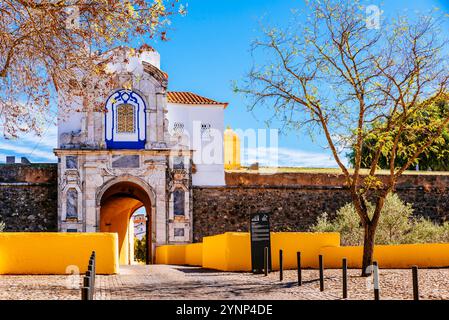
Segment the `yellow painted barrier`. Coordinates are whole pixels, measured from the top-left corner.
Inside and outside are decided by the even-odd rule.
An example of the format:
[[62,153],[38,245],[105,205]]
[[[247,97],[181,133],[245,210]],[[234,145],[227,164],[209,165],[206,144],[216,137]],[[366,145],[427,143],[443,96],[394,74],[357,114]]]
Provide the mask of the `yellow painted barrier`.
[[318,233],[296,232],[281,232],[279,233],[271,233],[271,243],[272,265],[274,270],[279,270],[279,250],[283,249],[283,263],[284,269],[293,269],[297,268],[297,251],[301,252],[301,264],[303,268],[318,268],[318,256],[322,247],[332,246],[336,247],[340,246],[340,233]]
[[185,253],[186,251],[185,249],[187,245],[164,245],[156,248],[156,264],[179,265],[185,265],[186,263]]
[[226,233],[221,235],[206,237],[203,238],[203,267],[206,268],[227,271],[251,271],[250,237],[249,233]]
[[[422,268],[437,267],[449,267],[449,244],[408,244],[404,245],[383,245],[375,246],[374,253],[374,258],[378,263],[380,268],[393,269],[409,268],[414,265]],[[328,268],[340,268],[342,263],[342,258],[347,258],[349,268],[361,268],[363,252],[363,247],[351,247],[323,247],[320,251],[324,258],[324,266]]]
[[186,246],[185,247],[185,264],[193,266],[202,266],[202,252],[203,244],[201,243],[193,243],[195,244],[190,244]]
[[[176,245],[158,247],[156,252],[157,262],[161,264],[188,265],[201,266],[205,268],[226,271],[251,271],[251,246],[249,233],[235,233],[231,232],[215,236],[205,237],[202,244]],[[340,247],[340,235],[336,233],[297,233],[281,232],[279,233],[271,233],[271,244],[272,266],[274,270],[279,270],[279,249],[283,250],[284,269],[293,269],[297,267],[296,253],[301,251],[302,268],[318,268],[318,254],[324,255],[324,267],[329,268],[340,268],[344,257],[348,259],[348,268],[361,268],[363,247]],[[409,268],[414,265],[422,268],[437,267],[449,267],[449,244],[411,244],[409,245],[381,245],[375,247],[374,256],[381,268]]]
[[93,250],[96,252],[96,270],[98,274],[115,274],[119,272],[118,253],[118,242],[117,235],[112,233],[10,233],[0,233],[0,274],[69,274],[72,272],[78,272],[82,273],[86,272],[90,256]]
[[[271,244],[272,266],[274,270],[279,269],[279,250],[283,249],[284,269],[293,269],[297,267],[296,253],[301,250],[302,258],[302,264],[304,268],[314,268],[318,266],[318,257],[320,250],[323,246],[340,246],[340,237],[339,233],[316,233],[286,232],[284,233],[271,233]],[[218,236],[206,237],[203,240],[203,267],[213,269],[228,271],[251,271],[251,254],[250,233],[226,233]]]

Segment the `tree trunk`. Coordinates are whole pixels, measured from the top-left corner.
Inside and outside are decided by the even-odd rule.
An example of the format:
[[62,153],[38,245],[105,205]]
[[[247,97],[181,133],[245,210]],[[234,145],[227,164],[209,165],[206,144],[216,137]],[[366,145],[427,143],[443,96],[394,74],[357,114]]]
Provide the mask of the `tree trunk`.
[[375,236],[376,226],[371,223],[367,223],[364,227],[364,243],[363,250],[362,273],[362,277],[366,277],[370,276],[372,272],[372,268],[371,268],[373,260],[374,247],[375,243]]

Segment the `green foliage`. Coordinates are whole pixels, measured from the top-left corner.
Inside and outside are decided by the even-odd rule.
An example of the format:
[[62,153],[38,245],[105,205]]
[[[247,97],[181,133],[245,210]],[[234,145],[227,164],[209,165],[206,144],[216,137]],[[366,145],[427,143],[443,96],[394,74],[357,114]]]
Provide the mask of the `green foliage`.
[[[384,244],[436,243],[443,242],[449,242],[449,223],[438,225],[426,219],[413,217],[413,209],[411,205],[403,202],[396,194],[390,194],[387,197],[381,213],[375,239],[375,243],[379,245]],[[353,205],[348,203],[337,211],[335,219],[330,220],[326,212],[318,218],[316,224],[310,228],[312,232],[340,232],[342,245],[362,245],[364,230],[360,223],[360,219]],[[374,211],[374,205],[368,202],[368,210],[371,217]]]
[[[448,115],[449,103],[448,99],[442,99],[419,109],[411,115],[405,124],[399,140],[395,162],[395,168],[404,166],[420,146],[428,140],[429,136],[435,134],[440,124]],[[382,152],[377,165],[381,169],[389,169],[390,156],[394,138],[397,133],[396,129],[385,132],[385,122],[375,122],[370,130],[365,133],[362,154],[361,168],[369,168],[374,158],[374,154],[381,146],[383,141]],[[449,162],[446,160],[449,156],[449,128],[446,127],[441,134],[413,163],[408,169],[414,169],[417,164],[420,170],[445,171],[449,171]],[[347,155],[353,167],[355,164],[355,149],[353,148]]]
[[139,262],[145,262],[146,260],[146,236],[145,236],[140,240],[137,238],[135,238],[134,245],[134,250],[135,260]]

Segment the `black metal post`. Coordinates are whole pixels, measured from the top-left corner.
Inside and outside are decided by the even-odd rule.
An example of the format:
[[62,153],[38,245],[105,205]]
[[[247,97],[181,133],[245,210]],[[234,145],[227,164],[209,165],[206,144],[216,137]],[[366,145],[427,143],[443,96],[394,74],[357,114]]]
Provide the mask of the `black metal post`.
[[[83,281],[82,296],[83,298],[85,294],[87,296],[82,300],[92,300],[92,284],[91,282],[90,271],[86,272],[86,276],[84,276]],[[83,292],[84,288],[88,288],[86,292]]]
[[92,264],[92,274],[93,284],[93,288],[95,289],[96,273],[96,260],[95,251],[91,254],[93,255]]
[[413,286],[413,296],[414,300],[419,300],[419,291],[418,274],[418,268],[417,266],[413,266],[412,268]]
[[374,297],[375,300],[380,300],[379,280],[379,270],[377,261],[374,261],[373,264],[373,271]]
[[84,285],[81,289],[81,300],[85,301],[88,300],[89,300],[89,295],[90,295],[89,291],[89,287],[86,287]]
[[93,262],[92,267],[93,265],[92,272],[92,300],[95,294],[96,280],[96,262],[94,257]]
[[84,286],[89,288],[89,300],[93,300],[93,284],[92,271],[88,270],[87,272],[86,270],[86,275],[84,278]]
[[297,268],[298,282],[298,286],[301,286],[302,284],[302,280],[301,263],[301,253],[299,252],[297,252]]
[[280,280],[282,283],[283,279],[283,250],[280,250],[279,253],[279,259],[280,275]]
[[268,276],[269,268],[269,249],[270,248],[266,247],[264,249],[264,270],[265,276]]
[[342,269],[343,275],[342,273],[343,281],[343,299],[346,299],[348,296],[347,279],[347,259],[345,258],[343,258],[342,265]]
[[91,279],[90,274],[89,276],[87,272],[86,271],[86,276],[84,276],[83,281],[83,286],[86,287],[90,288],[91,286]]
[[319,255],[319,268],[320,286],[320,291],[324,291],[324,271],[323,260],[323,256],[321,255]]

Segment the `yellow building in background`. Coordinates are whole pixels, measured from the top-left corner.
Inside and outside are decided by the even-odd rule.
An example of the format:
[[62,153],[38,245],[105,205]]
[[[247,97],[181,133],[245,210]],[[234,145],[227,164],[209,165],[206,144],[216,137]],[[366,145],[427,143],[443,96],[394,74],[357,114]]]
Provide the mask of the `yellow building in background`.
[[240,154],[240,139],[236,132],[235,132],[228,126],[224,133],[224,165],[226,170],[233,170],[240,169],[241,165]]

